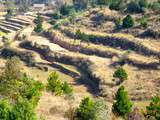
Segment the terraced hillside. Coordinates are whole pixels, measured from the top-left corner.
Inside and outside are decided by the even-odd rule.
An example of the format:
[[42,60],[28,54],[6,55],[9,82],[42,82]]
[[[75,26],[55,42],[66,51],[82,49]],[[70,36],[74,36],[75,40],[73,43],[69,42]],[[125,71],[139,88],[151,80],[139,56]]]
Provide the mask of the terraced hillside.
[[[109,120],[118,120],[122,118],[117,117],[115,118],[111,111],[116,93],[119,87],[123,85],[126,89],[135,107],[138,107],[145,111],[145,108],[149,103],[152,97],[160,93],[160,44],[159,37],[146,36],[142,36],[142,33],[147,32],[143,29],[138,27],[132,28],[122,29],[116,32],[114,24],[115,19],[126,16],[120,12],[112,11],[107,8],[96,8],[84,11],[76,14],[74,19],[71,20],[70,17],[65,16],[63,19],[54,19],[54,24],[52,24],[47,20],[53,18],[43,19],[43,30],[37,34],[34,29],[37,24],[34,22],[35,16],[18,16],[5,20],[0,21],[0,31],[4,34],[1,37],[0,63],[1,62],[0,68],[3,68],[7,58],[15,56],[19,57],[23,63],[22,66],[23,70],[32,77],[41,82],[47,87],[47,79],[50,73],[56,70],[60,79],[67,82],[73,88],[74,94],[74,99],[70,99],[65,96],[57,96],[47,90],[44,90],[36,108],[37,115],[39,119],[43,115],[46,120],[67,120],[69,119],[66,113],[71,110],[78,107],[82,99],[86,96],[88,96],[95,100],[102,98],[107,103],[109,111]],[[119,68],[123,68],[126,72],[128,76],[128,80],[122,81],[114,76],[115,71]],[[139,15],[133,15],[134,19],[139,19]],[[104,22],[99,21],[101,16]],[[99,16],[101,12],[104,15]],[[149,15],[152,13],[146,13]]]

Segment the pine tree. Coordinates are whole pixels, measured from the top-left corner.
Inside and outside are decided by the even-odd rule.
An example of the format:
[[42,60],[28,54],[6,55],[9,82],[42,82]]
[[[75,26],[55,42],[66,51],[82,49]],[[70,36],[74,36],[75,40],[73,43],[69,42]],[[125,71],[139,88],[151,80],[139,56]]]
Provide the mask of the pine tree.
[[132,106],[132,104],[128,96],[127,90],[126,92],[124,86],[121,86],[118,90],[116,94],[116,99],[115,97],[116,101],[117,102],[114,102],[112,107],[112,111],[116,114],[123,117],[128,113],[131,112]]

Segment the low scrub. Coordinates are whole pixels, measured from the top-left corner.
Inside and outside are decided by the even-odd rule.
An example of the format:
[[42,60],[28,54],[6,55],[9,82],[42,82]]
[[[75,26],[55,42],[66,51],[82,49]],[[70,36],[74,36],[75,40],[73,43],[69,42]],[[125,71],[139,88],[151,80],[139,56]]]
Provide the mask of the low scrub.
[[48,80],[47,89],[52,92],[56,95],[69,94],[73,94],[73,90],[69,84],[65,81],[66,82],[61,82],[63,81],[59,80],[59,77],[57,73],[56,72],[52,72],[49,76],[47,82]]

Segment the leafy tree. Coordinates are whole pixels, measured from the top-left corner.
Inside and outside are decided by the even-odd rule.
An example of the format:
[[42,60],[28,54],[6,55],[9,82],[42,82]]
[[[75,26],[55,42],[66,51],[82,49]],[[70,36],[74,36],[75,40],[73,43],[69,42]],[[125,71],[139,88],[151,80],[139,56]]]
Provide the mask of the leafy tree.
[[147,118],[150,119],[151,118],[152,119],[159,120],[160,118],[160,97],[158,96],[154,96],[156,97],[153,97],[151,102],[149,106],[146,107],[147,111],[147,112],[146,115],[147,113]]
[[75,11],[73,7],[66,4],[65,4],[61,6],[60,10],[60,14],[65,15],[69,15],[73,13]]
[[43,19],[39,14],[35,20],[36,26],[34,29],[34,31],[38,33],[42,31],[44,29],[42,27]]
[[119,78],[121,81],[127,80],[128,79],[128,75],[124,69],[120,67],[121,68],[119,68],[114,72],[113,77]]
[[4,99],[0,100],[0,120],[9,120],[10,113],[11,111],[11,107],[8,101],[9,100],[5,100]]
[[93,120],[94,116],[93,112],[94,106],[94,102],[88,97],[87,97],[83,99],[80,104],[78,109],[77,110],[77,116],[76,116],[78,120]]
[[134,26],[134,19],[129,15],[127,15],[123,20],[123,27],[125,28],[129,28]]
[[21,97],[19,97],[12,109],[10,117],[10,120],[37,120],[36,113],[35,113],[33,105],[26,99],[25,99]]
[[114,113],[120,116],[124,117],[127,113],[131,112],[132,106],[132,104],[128,96],[127,90],[126,92],[124,86],[121,86],[118,90],[116,94],[116,98],[115,96],[116,101],[113,103],[112,110]]

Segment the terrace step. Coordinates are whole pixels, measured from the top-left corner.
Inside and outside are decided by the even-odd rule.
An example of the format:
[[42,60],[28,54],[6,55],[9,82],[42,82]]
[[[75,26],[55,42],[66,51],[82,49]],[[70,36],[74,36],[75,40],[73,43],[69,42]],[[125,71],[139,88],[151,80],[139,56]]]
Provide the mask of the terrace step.
[[9,22],[11,22],[16,23],[20,25],[25,25],[26,26],[30,24],[29,22],[24,22],[24,21],[13,18],[9,19],[6,20]]
[[21,29],[19,28],[8,24],[0,23],[0,27],[1,26],[5,27],[14,31],[17,31]]
[[0,30],[5,33],[10,33],[14,31],[12,30],[11,30],[3,26],[0,26]]
[[19,28],[23,28],[24,26],[19,24],[10,22],[4,21],[2,21],[2,23],[14,26]]

